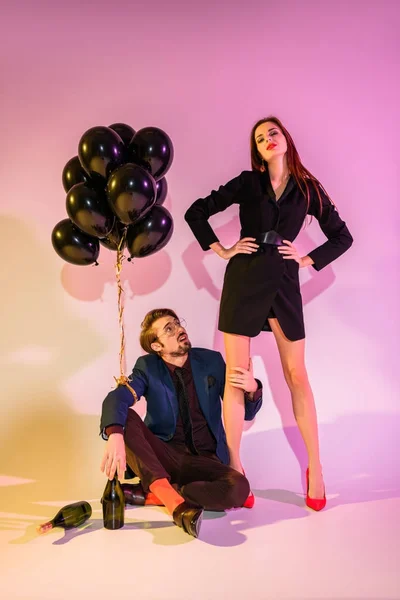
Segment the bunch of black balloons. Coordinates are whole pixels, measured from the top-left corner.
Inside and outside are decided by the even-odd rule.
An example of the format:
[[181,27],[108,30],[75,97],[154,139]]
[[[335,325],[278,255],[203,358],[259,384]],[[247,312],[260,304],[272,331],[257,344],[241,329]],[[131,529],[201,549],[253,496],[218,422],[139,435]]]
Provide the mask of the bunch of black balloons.
[[116,123],[108,127],[100,126],[91,128],[82,135],[78,148],[78,155],[70,159],[63,169],[62,180],[66,195],[66,208],[69,219],[61,220],[54,228],[52,234],[52,244],[58,255],[67,262],[77,265],[89,265],[97,262],[100,250],[100,244],[113,251],[126,246],[131,258],[148,256],[162,249],[169,241],[173,232],[173,220],[171,214],[163,206],[168,188],[165,176],[172,163],[174,150],[171,139],[164,131],[155,127],[147,127],[136,131],[124,123]]

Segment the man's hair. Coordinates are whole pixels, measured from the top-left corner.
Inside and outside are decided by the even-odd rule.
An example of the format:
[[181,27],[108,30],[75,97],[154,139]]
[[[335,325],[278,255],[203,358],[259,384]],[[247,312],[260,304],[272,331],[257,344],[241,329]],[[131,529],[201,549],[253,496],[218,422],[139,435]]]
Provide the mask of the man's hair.
[[154,322],[163,317],[170,316],[179,321],[177,314],[171,309],[165,308],[154,309],[148,312],[145,317],[141,324],[140,343],[141,346],[144,351],[150,354],[159,354],[151,348],[151,344],[157,340],[157,335],[153,328]]

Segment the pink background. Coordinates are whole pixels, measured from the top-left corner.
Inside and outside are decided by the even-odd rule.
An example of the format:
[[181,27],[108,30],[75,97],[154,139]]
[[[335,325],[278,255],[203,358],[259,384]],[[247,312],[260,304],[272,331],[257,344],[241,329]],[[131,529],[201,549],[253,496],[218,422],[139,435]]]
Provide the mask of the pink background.
[[[166,248],[154,257],[125,264],[127,359],[129,370],[141,351],[137,340],[139,325],[147,309],[170,305],[185,319],[193,345],[222,349],[222,339],[215,326],[225,263],[214,254],[201,252],[182,216],[190,203],[249,167],[248,135],[255,120],[269,114],[277,114],[292,134],[304,164],[323,182],[356,240],[350,251],[319,274],[309,268],[301,272],[307,336],[307,363],[319,414],[323,465],[332,506],[399,497],[398,439],[400,432],[398,341],[399,337],[398,80],[398,5],[395,1],[277,2],[188,3],[155,1],[148,3],[70,1],[66,4],[16,1],[2,8],[1,177],[0,245],[2,258],[0,347],[3,431],[0,440],[1,472],[16,514],[27,511],[25,502],[42,500],[50,490],[54,500],[99,494],[105,478],[98,472],[103,446],[97,432],[102,401],[118,373],[119,337],[113,255],[102,247],[99,267],[74,267],[61,261],[50,246],[52,226],[66,215],[61,173],[65,162],[76,153],[80,135],[91,126],[123,121],[137,129],[152,124],[165,130],[173,140],[176,158],[168,175],[169,195],[166,204],[175,219],[175,234]],[[272,334],[261,334],[251,347],[257,376],[265,382],[264,408],[244,434],[243,460],[254,490],[262,499],[266,488],[300,488],[306,457],[294,421]],[[237,210],[233,207],[211,220],[223,244],[234,243],[238,234]],[[296,243],[305,254],[324,240],[316,221],[302,232]],[[19,501],[12,482],[30,481]],[[27,440],[28,450],[21,451],[21,440]]]

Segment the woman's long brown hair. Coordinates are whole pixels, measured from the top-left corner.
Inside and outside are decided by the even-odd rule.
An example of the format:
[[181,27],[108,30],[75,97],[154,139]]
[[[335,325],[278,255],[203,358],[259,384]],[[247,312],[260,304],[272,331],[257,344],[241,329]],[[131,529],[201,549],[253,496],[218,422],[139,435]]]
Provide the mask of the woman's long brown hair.
[[250,138],[251,165],[253,170],[263,171],[263,161],[258,151],[255,139],[255,131],[260,125],[266,122],[272,122],[281,130],[287,141],[287,162],[289,171],[295,179],[306,200],[308,210],[310,203],[310,196],[309,183],[311,183],[315,189],[319,199],[320,211],[322,211],[322,204],[321,189],[331,201],[325,189],[315,176],[305,168],[301,161],[293,140],[290,134],[277,117],[271,116],[263,119],[256,122],[252,129]]

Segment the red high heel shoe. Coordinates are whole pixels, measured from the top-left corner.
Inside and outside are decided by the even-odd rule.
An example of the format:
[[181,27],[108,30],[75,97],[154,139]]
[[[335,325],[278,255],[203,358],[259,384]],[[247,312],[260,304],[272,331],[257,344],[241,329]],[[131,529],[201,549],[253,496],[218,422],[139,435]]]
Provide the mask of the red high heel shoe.
[[255,497],[252,491],[251,490],[247,498],[243,504],[242,506],[249,509],[253,508],[255,503]]
[[311,498],[309,495],[309,468],[307,468],[306,473],[306,483],[307,487],[306,504],[307,506],[315,511],[320,511],[326,506],[326,502],[325,489],[324,492],[324,497],[321,499]]
[[[255,501],[255,497],[252,491],[250,490],[249,494],[242,506],[243,507],[250,509],[254,507]],[[243,474],[246,478],[245,472],[243,470]]]

